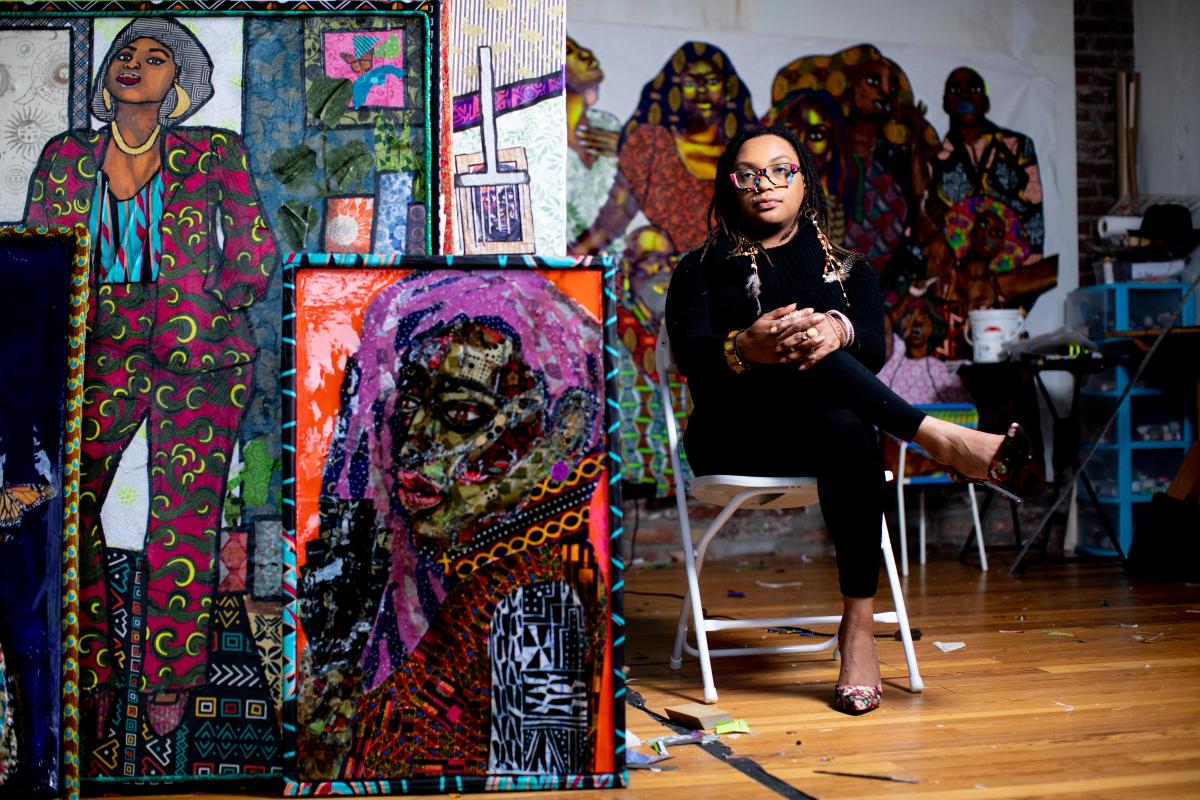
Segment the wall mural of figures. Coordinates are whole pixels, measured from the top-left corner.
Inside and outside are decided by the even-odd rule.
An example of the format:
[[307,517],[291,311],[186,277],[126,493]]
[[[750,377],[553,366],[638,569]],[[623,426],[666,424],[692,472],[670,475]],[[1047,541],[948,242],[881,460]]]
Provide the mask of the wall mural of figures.
[[[668,492],[667,465],[652,460],[663,411],[647,402],[655,375],[646,353],[659,324],[634,284],[649,247],[656,275],[666,284],[674,259],[703,239],[715,160],[728,138],[744,125],[777,124],[792,128],[811,149],[831,208],[829,237],[866,255],[882,278],[897,344],[920,340],[912,361],[969,357],[962,333],[970,309],[1027,307],[1057,280],[1057,229],[1046,222],[1058,212],[1060,193],[1053,180],[1053,88],[1039,74],[1003,55],[855,44],[841,46],[823,41],[680,29],[664,40],[661,30],[594,22],[571,23],[567,44],[568,240],[571,253],[609,253],[626,260],[627,287],[623,297],[620,382],[626,479],[640,491]],[[961,386],[941,390],[959,396]]]
[[295,290],[287,297],[296,343],[284,355],[294,377],[294,531],[295,631],[289,633],[286,693],[297,732],[296,778],[287,793],[374,793],[614,786],[621,772],[622,708],[614,699],[621,633],[618,552],[611,552],[610,492],[604,342],[604,286],[616,271],[587,268],[554,269],[547,261],[482,256],[424,260],[306,256],[292,264]]
[[74,228],[0,227],[0,424],[0,798],[79,797],[78,635],[78,515],[84,331],[88,294],[89,237],[85,227]]
[[28,160],[0,165],[0,180],[23,184],[17,217],[33,225],[83,225],[94,239],[83,402],[79,645],[82,765],[84,778],[155,783],[216,777],[244,780],[283,772],[283,552],[279,377],[281,253],[329,245],[344,252],[426,253],[431,245],[431,48],[438,6],[431,2],[379,5],[365,0],[324,15],[334,4],[276,5],[270,13],[242,14],[238,3],[174,15],[119,2],[55,5],[60,16],[38,18],[36,5],[0,15],[0,37],[45,66],[37,73],[12,72],[12,86],[0,86],[0,124],[33,110],[46,116]]
[[453,125],[452,148],[453,193],[445,196],[453,210],[454,252],[469,254],[541,254],[558,256],[565,253],[564,116],[564,57],[563,53],[565,0],[455,0],[451,8],[455,21],[448,56]]

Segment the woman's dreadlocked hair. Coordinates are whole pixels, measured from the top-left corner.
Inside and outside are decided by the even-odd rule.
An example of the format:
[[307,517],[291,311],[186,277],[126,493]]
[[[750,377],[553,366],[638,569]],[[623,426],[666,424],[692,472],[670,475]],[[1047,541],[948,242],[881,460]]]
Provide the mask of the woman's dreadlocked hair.
[[[713,246],[739,249],[751,243],[744,229],[738,202],[739,192],[728,176],[733,172],[738,152],[746,141],[765,135],[777,136],[788,142],[796,152],[801,176],[804,182],[805,194],[792,227],[799,227],[811,217],[822,230],[827,226],[828,205],[821,181],[810,154],[792,130],[776,125],[746,129],[740,132],[729,142],[717,163],[715,186],[707,215],[708,233],[702,247],[702,258]],[[830,242],[833,252],[845,261],[857,260],[862,257],[834,242]]]

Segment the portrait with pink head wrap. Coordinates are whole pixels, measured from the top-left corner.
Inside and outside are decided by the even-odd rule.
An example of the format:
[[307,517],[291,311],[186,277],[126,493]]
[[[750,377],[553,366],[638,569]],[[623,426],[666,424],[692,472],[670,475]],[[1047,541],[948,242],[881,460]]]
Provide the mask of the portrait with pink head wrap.
[[[552,546],[534,547],[528,531],[560,518],[566,509],[587,509],[598,482],[579,479],[581,465],[604,451],[604,370],[600,321],[543,275],[527,270],[481,271],[440,270],[413,273],[379,291],[363,314],[360,344],[346,362],[336,423],[324,463],[319,503],[320,534],[306,545],[306,566],[300,578],[300,616],[308,640],[301,691],[305,719],[325,726],[321,737],[302,737],[300,759],[312,769],[348,777],[370,777],[376,730],[384,723],[369,698],[398,695],[417,653],[425,670],[442,652],[430,642],[448,631],[438,621],[458,604],[467,603],[481,626],[478,650],[487,659],[487,620],[506,594],[529,585],[558,585],[564,603],[587,606],[589,643],[601,626],[595,586],[590,597],[571,585],[569,569]],[[489,672],[476,675],[462,662],[445,668],[480,693],[480,740],[450,745],[442,742],[430,756],[477,754],[487,765]],[[494,584],[510,587],[484,601],[468,600]],[[587,549],[585,530],[562,539]],[[433,730],[445,722],[429,718]]]

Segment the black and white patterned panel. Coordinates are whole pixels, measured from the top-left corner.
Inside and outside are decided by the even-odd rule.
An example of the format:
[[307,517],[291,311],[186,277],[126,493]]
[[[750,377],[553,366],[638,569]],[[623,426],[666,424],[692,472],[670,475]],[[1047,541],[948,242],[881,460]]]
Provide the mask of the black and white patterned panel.
[[490,642],[492,665],[489,771],[495,774],[579,774],[586,769],[588,750],[588,696],[584,608],[572,588],[563,582],[546,582],[523,587],[501,602],[493,615]]

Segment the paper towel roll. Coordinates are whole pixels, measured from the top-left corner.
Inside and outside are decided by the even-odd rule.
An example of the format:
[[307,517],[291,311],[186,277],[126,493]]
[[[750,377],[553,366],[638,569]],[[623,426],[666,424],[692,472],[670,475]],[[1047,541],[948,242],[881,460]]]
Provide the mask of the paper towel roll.
[[1097,229],[1100,237],[1112,239],[1124,236],[1131,230],[1136,229],[1141,225],[1142,216],[1110,215],[1101,217],[1097,223]]

